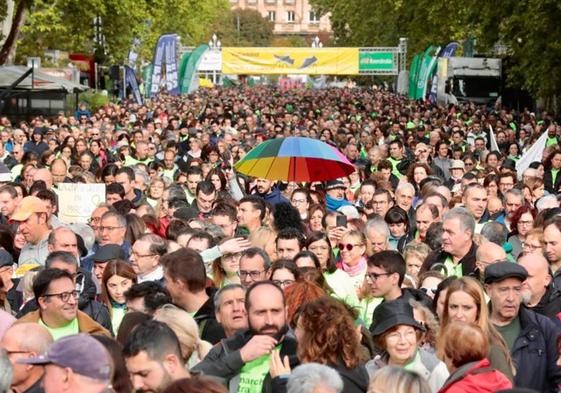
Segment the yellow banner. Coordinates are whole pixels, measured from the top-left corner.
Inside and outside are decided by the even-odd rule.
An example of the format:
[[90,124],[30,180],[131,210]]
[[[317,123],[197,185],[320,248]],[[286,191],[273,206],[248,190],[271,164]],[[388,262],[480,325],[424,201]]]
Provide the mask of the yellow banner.
[[358,48],[242,48],[230,48],[224,47],[222,51],[222,74],[229,74],[255,75],[272,74],[339,75],[355,75],[359,73],[359,53]]

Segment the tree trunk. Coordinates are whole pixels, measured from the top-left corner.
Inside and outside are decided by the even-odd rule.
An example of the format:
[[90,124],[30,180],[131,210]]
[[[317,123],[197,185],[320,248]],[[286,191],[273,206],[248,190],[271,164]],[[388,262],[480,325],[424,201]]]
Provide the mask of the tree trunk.
[[24,24],[27,17],[29,8],[32,0],[20,0],[15,11],[14,17],[10,31],[0,51],[0,65],[12,64],[15,57],[15,51],[21,28]]

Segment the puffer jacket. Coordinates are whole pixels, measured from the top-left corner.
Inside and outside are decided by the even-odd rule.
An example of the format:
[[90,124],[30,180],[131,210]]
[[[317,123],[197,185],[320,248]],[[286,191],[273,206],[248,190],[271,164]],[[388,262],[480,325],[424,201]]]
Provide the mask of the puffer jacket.
[[468,363],[455,370],[450,376],[443,387],[439,391],[439,393],[491,393],[500,390],[512,388],[512,383],[500,372],[494,369],[490,368],[490,363],[486,358],[480,361]]

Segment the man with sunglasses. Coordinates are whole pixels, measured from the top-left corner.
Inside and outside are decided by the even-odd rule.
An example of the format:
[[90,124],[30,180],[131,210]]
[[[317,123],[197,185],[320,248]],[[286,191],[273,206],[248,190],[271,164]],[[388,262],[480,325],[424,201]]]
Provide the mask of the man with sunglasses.
[[80,333],[97,334],[105,335],[111,337],[110,333],[86,314],[78,310],[78,301],[79,293],[76,289],[73,276],[68,272],[64,270],[53,268],[48,268],[39,272],[36,277],[33,284],[33,290],[34,296],[39,306],[38,310],[31,312],[19,319],[16,323],[33,322],[45,327],[51,334],[56,342],[60,338]]

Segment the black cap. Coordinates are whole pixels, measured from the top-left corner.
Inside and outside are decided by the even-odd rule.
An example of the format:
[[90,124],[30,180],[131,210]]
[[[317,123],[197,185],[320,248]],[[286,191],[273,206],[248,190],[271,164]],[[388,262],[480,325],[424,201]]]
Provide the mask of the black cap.
[[501,281],[508,278],[517,278],[524,282],[527,279],[528,273],[526,269],[520,265],[509,261],[504,261],[500,262],[494,263],[486,267],[484,274],[484,283],[488,284],[496,282]]
[[425,330],[421,323],[416,320],[413,315],[413,308],[405,299],[399,299],[391,301],[385,301],[375,308],[373,319],[370,329],[372,336],[377,336],[398,325],[407,325],[423,331]]
[[120,245],[114,244],[108,244],[103,246],[102,246],[97,250],[93,256],[94,263],[103,263],[111,260],[118,259],[125,259],[125,254]]
[[334,189],[341,188],[345,189],[346,188],[344,184],[341,180],[337,179],[333,180],[327,181],[325,189],[326,191]]
[[512,159],[508,158],[506,159],[505,159],[501,165],[501,168],[503,168],[515,171],[516,169],[516,162]]
[[4,249],[0,249],[0,267],[11,266],[15,263],[14,262],[13,258],[10,253],[9,253]]

